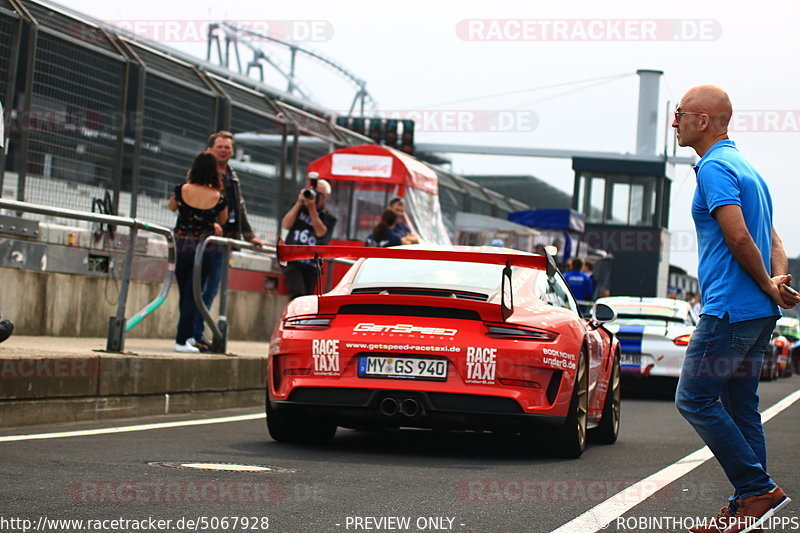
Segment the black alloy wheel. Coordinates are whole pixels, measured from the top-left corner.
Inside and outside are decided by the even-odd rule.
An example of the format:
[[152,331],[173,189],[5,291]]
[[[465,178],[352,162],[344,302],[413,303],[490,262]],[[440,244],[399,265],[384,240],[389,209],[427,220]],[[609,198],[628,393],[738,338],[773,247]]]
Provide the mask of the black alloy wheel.
[[620,354],[617,350],[613,362],[601,420],[598,426],[589,431],[589,435],[592,442],[603,444],[611,444],[615,443],[618,437],[621,417],[621,387]]

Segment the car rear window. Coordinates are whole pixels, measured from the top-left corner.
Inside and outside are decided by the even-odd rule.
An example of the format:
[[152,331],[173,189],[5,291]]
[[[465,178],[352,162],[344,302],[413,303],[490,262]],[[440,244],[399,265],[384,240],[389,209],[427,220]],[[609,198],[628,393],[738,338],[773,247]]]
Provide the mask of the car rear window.
[[380,286],[395,287],[399,286],[420,287],[478,289],[488,293],[499,290],[503,266],[491,264],[428,260],[371,258],[365,260],[354,280],[353,287],[371,287]]

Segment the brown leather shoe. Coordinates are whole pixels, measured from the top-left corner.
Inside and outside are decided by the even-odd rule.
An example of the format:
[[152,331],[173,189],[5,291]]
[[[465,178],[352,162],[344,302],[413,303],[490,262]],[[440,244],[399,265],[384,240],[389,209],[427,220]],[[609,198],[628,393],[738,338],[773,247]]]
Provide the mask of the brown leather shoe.
[[734,516],[729,517],[728,526],[723,533],[751,533],[761,528],[764,523],[792,501],[779,486],[768,493],[736,500],[736,512]]
[[716,515],[716,516],[710,519],[706,522],[689,528],[690,533],[723,533],[723,528],[729,524],[728,520],[730,519],[730,505],[729,505],[722,508]]

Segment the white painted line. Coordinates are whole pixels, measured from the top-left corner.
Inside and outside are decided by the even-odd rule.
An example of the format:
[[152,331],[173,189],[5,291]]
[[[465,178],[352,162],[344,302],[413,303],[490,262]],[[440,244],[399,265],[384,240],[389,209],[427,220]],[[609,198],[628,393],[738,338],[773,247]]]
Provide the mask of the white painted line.
[[263,413],[251,414],[217,418],[201,419],[138,425],[70,431],[66,432],[47,433],[24,435],[18,435],[0,436],[0,442],[7,442],[61,438],[123,433],[180,427],[195,426],[264,419],[266,415]]
[[[713,457],[713,453],[707,447],[703,447],[656,473],[632,485],[567,523],[556,529],[551,533],[594,533],[604,528],[616,519],[660,490],[698,467]],[[781,400],[762,413],[762,423],[765,423],[800,399],[800,389]]]
[[268,472],[274,470],[270,468],[252,465],[225,464],[203,463],[181,463],[180,466],[186,468],[221,471],[246,472]]

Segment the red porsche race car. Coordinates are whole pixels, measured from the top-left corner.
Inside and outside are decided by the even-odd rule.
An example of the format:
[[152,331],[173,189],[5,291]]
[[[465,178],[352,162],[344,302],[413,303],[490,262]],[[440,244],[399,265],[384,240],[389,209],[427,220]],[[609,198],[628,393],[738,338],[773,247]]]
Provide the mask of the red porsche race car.
[[519,432],[534,449],[544,446],[567,458],[582,455],[588,434],[603,444],[617,441],[620,415],[620,352],[618,342],[602,325],[616,318],[613,309],[601,304],[594,308],[592,318],[584,321],[564,280],[549,257],[495,247],[462,247],[434,248],[419,246],[372,248],[353,246],[291,246],[278,244],[279,261],[358,258],[338,285],[326,294],[301,297],[290,302],[272,335],[268,362],[266,411],[269,433],[275,441],[320,443],[331,440],[338,426],[357,429],[400,427]]

